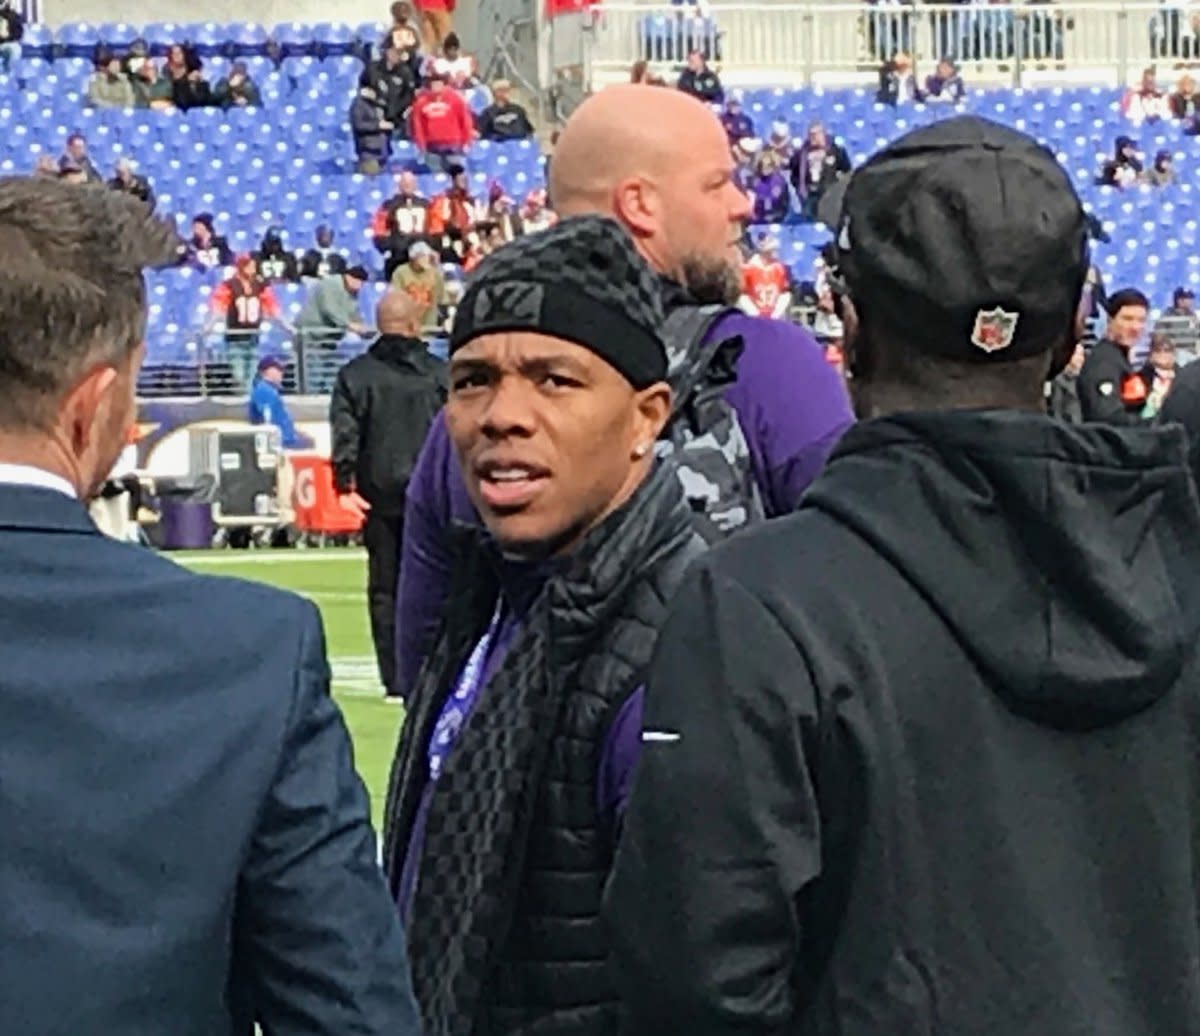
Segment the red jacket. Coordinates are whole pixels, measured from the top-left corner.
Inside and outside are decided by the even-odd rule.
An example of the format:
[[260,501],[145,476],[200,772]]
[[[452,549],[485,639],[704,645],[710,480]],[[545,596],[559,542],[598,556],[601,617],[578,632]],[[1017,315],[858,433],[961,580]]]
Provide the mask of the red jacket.
[[412,139],[421,150],[464,150],[472,140],[474,124],[470,109],[463,97],[456,91],[446,88],[437,93],[426,91],[419,95],[411,110]]

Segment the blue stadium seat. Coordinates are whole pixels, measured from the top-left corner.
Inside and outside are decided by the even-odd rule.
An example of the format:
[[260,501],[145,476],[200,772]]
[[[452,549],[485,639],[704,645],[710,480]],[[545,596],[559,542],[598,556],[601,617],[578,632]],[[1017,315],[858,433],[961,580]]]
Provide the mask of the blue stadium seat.
[[355,54],[358,45],[355,28],[349,24],[334,22],[332,23],[319,23],[313,26],[313,38],[316,55],[324,59],[345,57]]
[[274,28],[272,35],[275,42],[280,46],[282,54],[286,57],[307,56],[315,54],[315,27],[309,23],[291,22],[278,25]]
[[181,27],[182,40],[188,43],[201,57],[206,58],[218,55],[229,55],[231,48],[231,42],[228,38],[225,26],[210,22],[188,24]]
[[53,30],[47,25],[35,22],[26,25],[22,39],[22,54],[27,57],[48,59],[52,57],[55,43]]
[[145,26],[143,36],[149,46],[151,53],[156,56],[165,56],[170,46],[183,40],[183,27],[177,23],[162,23],[150,23]]
[[120,22],[114,22],[98,25],[94,39],[115,51],[121,52],[127,49],[137,39],[141,36],[141,29],[131,24]]
[[72,22],[59,27],[55,39],[57,56],[72,58],[89,58],[93,55],[99,38],[98,27],[85,22]]

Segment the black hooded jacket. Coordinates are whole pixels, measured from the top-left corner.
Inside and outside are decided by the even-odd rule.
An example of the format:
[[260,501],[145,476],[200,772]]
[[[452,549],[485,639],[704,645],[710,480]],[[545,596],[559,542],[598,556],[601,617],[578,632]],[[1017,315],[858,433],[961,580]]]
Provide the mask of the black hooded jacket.
[[1195,548],[1200,510],[1180,428],[1073,427],[1038,415],[994,411],[903,415],[851,428],[796,514],[748,531],[715,548],[692,568],[662,634],[646,692],[644,748],[605,909],[614,937],[613,970],[628,1011],[622,1033],[787,1034],[791,1036],[1158,1036],[1196,1032],[1200,1013],[1200,662],[1200,553]]
[[445,364],[428,353],[422,340],[382,334],[366,353],[340,368],[332,394],[330,409],[333,479],[337,492],[358,491],[379,514],[402,514],[408,480],[426,434],[446,395]]

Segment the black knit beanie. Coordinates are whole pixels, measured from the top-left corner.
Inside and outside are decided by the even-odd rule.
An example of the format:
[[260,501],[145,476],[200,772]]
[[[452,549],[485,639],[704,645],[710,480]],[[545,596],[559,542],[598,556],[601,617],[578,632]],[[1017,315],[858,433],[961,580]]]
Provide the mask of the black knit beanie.
[[449,347],[451,354],[477,336],[501,331],[528,330],[567,340],[589,349],[607,361],[638,390],[667,378],[667,359],[661,331],[665,318],[658,278],[636,250],[626,231],[610,219],[589,215],[565,219],[549,229],[515,239],[484,260],[471,277],[455,317]]

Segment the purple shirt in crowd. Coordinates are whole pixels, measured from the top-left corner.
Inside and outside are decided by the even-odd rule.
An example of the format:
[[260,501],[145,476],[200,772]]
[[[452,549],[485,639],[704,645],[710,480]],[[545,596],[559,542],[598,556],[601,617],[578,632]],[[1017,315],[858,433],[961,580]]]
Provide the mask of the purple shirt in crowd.
[[[746,344],[738,366],[738,379],[725,392],[726,401],[736,410],[749,448],[754,473],[768,517],[791,513],[854,418],[843,379],[827,361],[809,330],[787,322],[730,312],[713,326],[709,337],[742,336]],[[440,414],[431,428],[408,485],[397,608],[398,672],[401,688],[413,687],[427,645],[435,634],[452,573],[447,534],[452,520],[479,524]],[[604,809],[612,809],[619,816],[640,748],[641,692],[632,697],[611,728],[598,775],[598,789]]]

